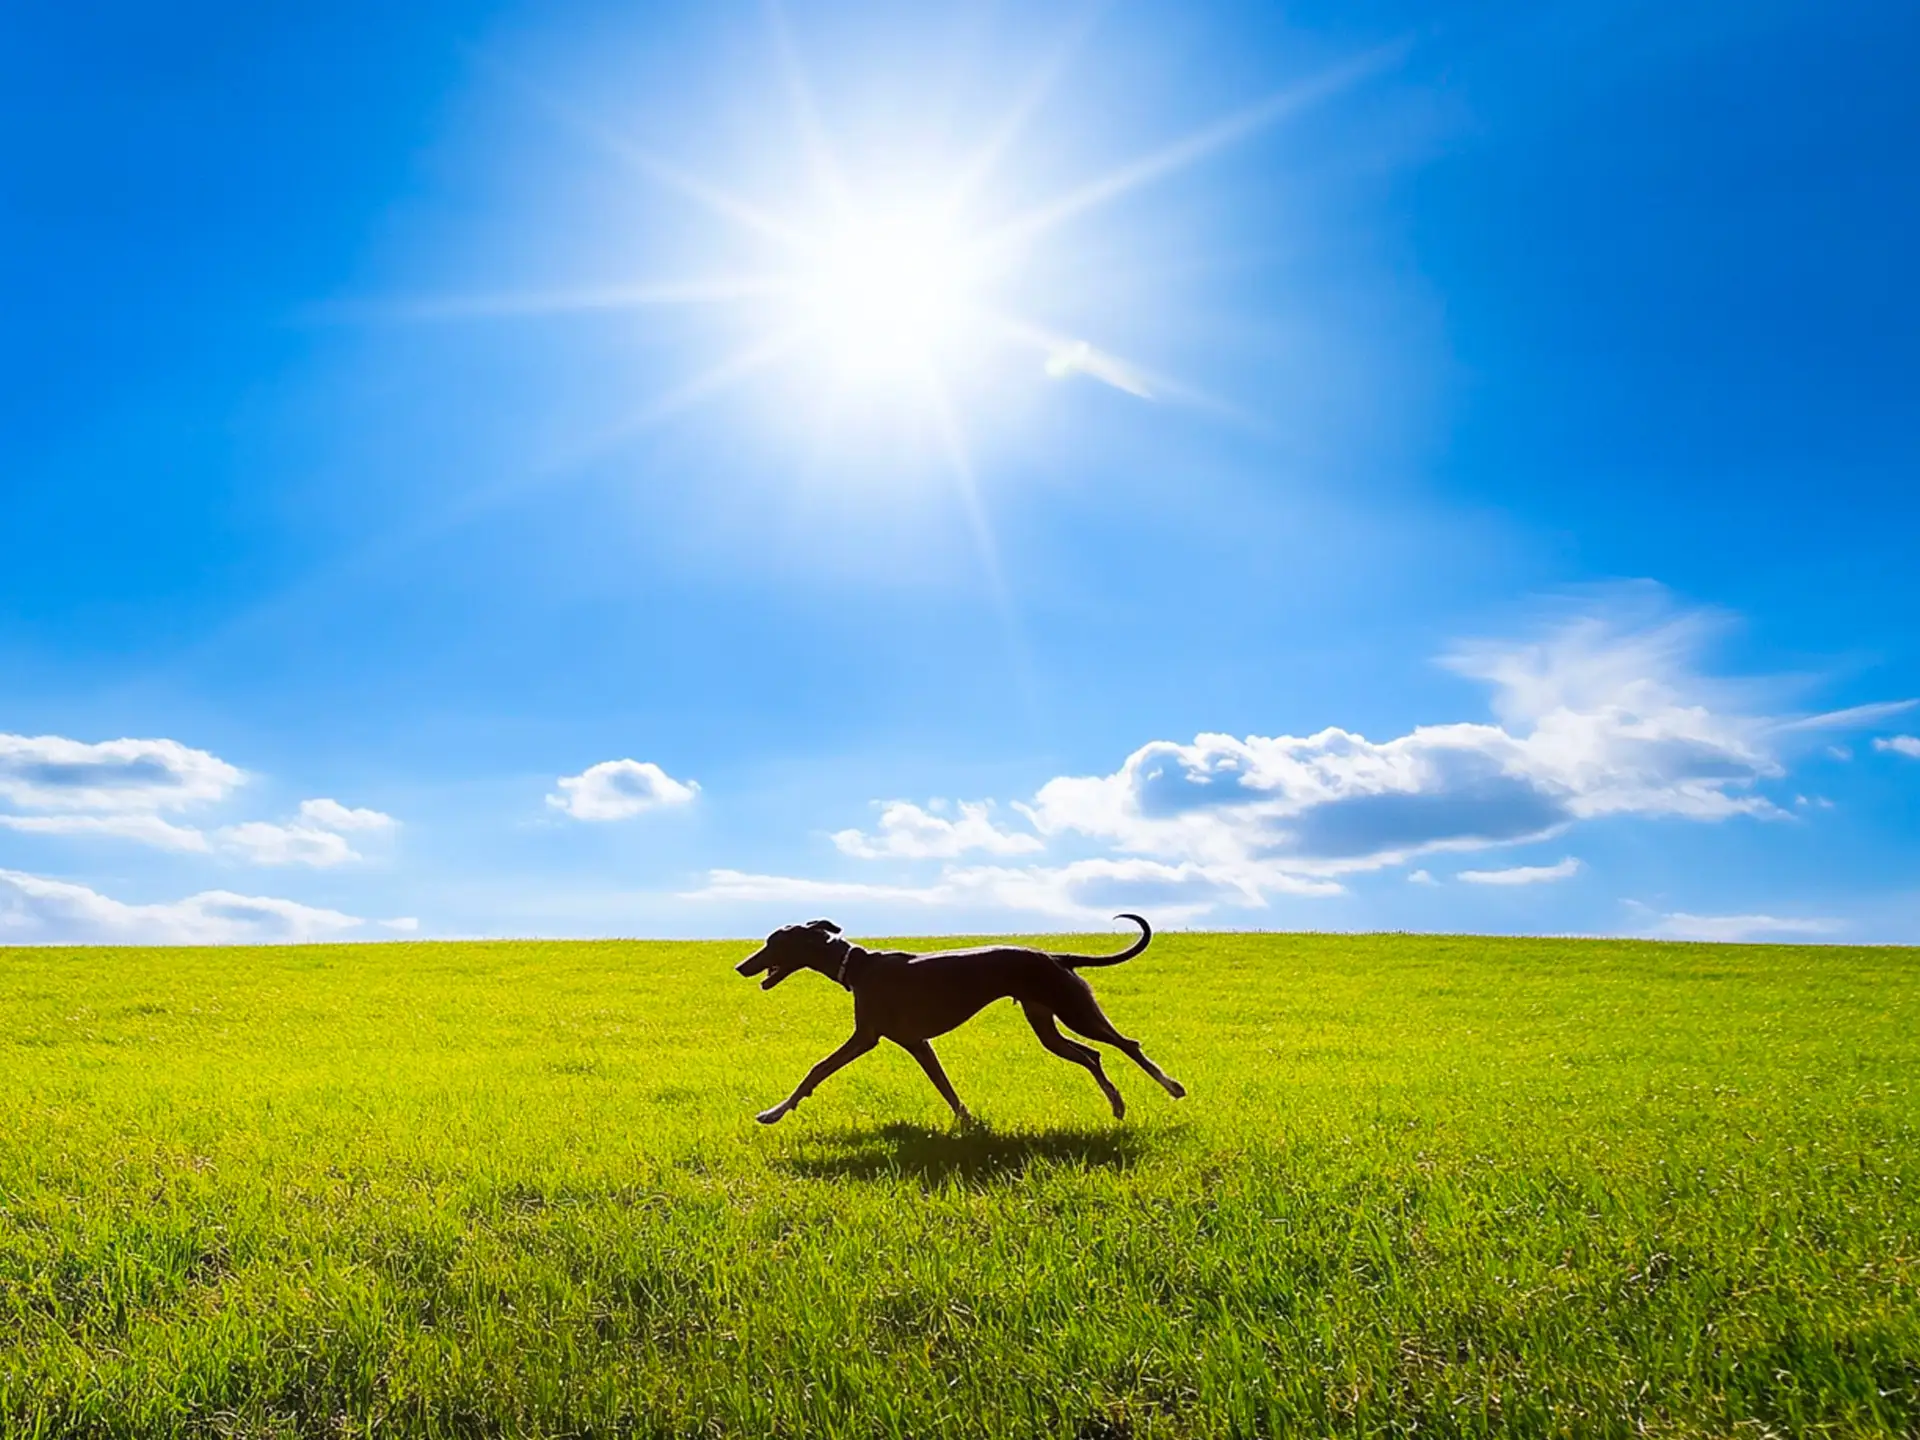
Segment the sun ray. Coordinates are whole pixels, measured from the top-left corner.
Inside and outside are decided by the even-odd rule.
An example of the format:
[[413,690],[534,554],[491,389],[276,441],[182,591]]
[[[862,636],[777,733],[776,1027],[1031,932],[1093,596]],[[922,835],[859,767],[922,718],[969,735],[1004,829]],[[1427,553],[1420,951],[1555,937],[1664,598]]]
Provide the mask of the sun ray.
[[724,304],[759,300],[791,291],[791,279],[780,274],[717,277],[699,280],[632,284],[565,290],[425,298],[336,308],[328,313],[347,317],[428,321],[533,317],[660,307]]
[[849,188],[831,146],[781,0],[765,0],[768,23],[780,61],[782,74],[809,166],[815,181],[836,212],[846,209]]
[[1135,189],[1175,173],[1286,118],[1296,115],[1338,94],[1399,59],[1408,47],[1403,41],[1377,48],[1275,94],[1048,201],[996,228],[982,243],[984,248],[995,249],[1015,245],[1087,211],[1110,202]]
[[550,468],[569,470],[665,421],[707,402],[794,354],[806,336],[803,330],[789,327],[731,355],[697,375],[659,395],[640,410],[569,451]]
[[495,60],[491,66],[502,79],[568,129],[596,144],[600,149],[659,184],[692,199],[713,212],[763,236],[790,246],[805,244],[806,236],[786,220],[651,153],[608,125],[558,97],[520,73]]
[[1025,88],[982,146],[975,150],[942,200],[942,212],[950,218],[960,212],[973,195],[995,174],[1004,156],[1056,89],[1063,75],[1084,46],[1113,0],[1095,0],[1086,5],[1043,64],[1030,76]]
[[997,545],[959,419],[943,377],[935,366],[924,366],[921,375],[929,400],[929,409],[975,543],[977,555],[1002,628],[1008,663],[1014,674],[1030,714],[1038,712],[1038,693],[1030,652],[1013,598],[1002,568]]

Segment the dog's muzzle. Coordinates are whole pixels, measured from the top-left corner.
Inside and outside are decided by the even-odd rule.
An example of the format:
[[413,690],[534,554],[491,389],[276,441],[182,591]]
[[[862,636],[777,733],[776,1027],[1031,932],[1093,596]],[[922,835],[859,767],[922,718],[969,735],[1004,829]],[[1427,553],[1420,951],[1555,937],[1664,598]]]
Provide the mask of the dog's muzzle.
[[736,973],[749,978],[768,971],[760,986],[764,990],[769,990],[786,978],[793,971],[772,968],[772,961],[766,958],[766,946],[736,965]]

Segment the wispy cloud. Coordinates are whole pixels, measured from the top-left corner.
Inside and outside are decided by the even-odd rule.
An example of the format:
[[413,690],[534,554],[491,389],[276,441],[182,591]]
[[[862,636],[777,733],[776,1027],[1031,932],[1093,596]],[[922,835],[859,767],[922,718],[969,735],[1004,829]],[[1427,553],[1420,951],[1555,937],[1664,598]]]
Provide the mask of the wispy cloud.
[[1845,728],[1864,728],[1909,711],[1920,704],[1920,700],[1905,699],[1866,704],[1779,721],[1775,727],[1779,732],[1788,733]]
[[279,898],[249,896],[221,890],[203,892],[177,901],[152,904],[127,904],[79,884],[0,869],[0,943],[244,944],[300,942],[336,938],[364,924],[360,918]]
[[[1032,913],[1081,923],[1111,914],[1116,905],[1153,905],[1156,914],[1171,922],[1202,914],[1223,905],[1255,909],[1266,904],[1259,887],[1192,863],[1169,864],[1150,859],[1100,857],[1057,866],[945,866],[938,876],[922,884],[895,884],[755,874],[731,870],[712,870],[705,885],[682,898],[738,902],[855,903],[885,906],[972,907]],[[1330,882],[1275,876],[1270,887],[1308,894],[1338,891]]]
[[1777,917],[1764,914],[1703,915],[1675,912],[1664,916],[1652,927],[1651,934],[1661,938],[1722,943],[1736,943],[1775,937],[1816,937],[1832,935],[1844,930],[1844,923],[1838,919],[1805,917]]
[[1045,364],[1046,374],[1055,380],[1082,374],[1141,399],[1153,400],[1153,392],[1142,373],[1114,356],[1096,348],[1084,340],[1075,340],[1058,345],[1049,352]]
[[547,804],[579,820],[597,822],[625,820],[650,810],[689,804],[700,790],[697,782],[676,780],[655,763],[623,759],[597,763],[578,775],[558,779],[559,793],[547,795]]
[[134,841],[161,849],[185,853],[208,853],[211,847],[205,833],[198,828],[176,824],[152,813],[132,812],[115,814],[0,815],[0,827],[21,833],[68,836],[101,836]]
[[330,798],[317,798],[303,801],[299,808],[300,817],[314,826],[341,832],[382,831],[394,828],[398,823],[392,816],[369,808],[350,808]]
[[1033,834],[1004,830],[992,823],[990,802],[958,802],[954,816],[942,814],[947,802],[934,799],[926,809],[906,801],[890,801],[882,804],[878,833],[870,835],[855,828],[835,832],[831,838],[843,853],[865,859],[900,858],[952,858],[974,850],[997,855],[1033,853],[1044,849],[1044,842]]
[[1526,866],[1487,870],[1473,869],[1459,872],[1457,878],[1466,883],[1487,886],[1522,886],[1553,882],[1569,878],[1578,873],[1583,866],[1576,857],[1568,857],[1551,866]]

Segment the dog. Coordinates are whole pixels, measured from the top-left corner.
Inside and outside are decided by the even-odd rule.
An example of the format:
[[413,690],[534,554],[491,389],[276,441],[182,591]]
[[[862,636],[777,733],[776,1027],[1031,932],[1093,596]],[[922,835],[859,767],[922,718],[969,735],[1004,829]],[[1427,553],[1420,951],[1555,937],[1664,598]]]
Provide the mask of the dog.
[[1059,954],[1018,946],[994,946],[919,954],[865,949],[844,939],[840,927],[826,918],[779,928],[735,969],[743,976],[765,975],[761,988],[768,991],[798,970],[814,969],[849,991],[854,999],[855,1031],[845,1043],[817,1064],[783,1102],[756,1115],[760,1123],[772,1125],[794,1109],[832,1074],[888,1038],[915,1058],[963,1126],[973,1118],[956,1094],[929,1041],[952,1030],[998,999],[1011,998],[1018,1002],[1040,1043],[1053,1054],[1087,1069],[1108,1099],[1115,1119],[1124,1118],[1126,1103],[1103,1069],[1100,1052],[1062,1035],[1055,1019],[1085,1038],[1117,1047],[1178,1100],[1187,1092],[1144,1054],[1139,1043],[1120,1034],[1102,1012],[1088,983],[1074,972],[1078,969],[1119,964],[1145,951],[1153,936],[1146,919],[1130,913],[1116,916],[1139,925],[1141,937],[1124,952],[1102,956]]

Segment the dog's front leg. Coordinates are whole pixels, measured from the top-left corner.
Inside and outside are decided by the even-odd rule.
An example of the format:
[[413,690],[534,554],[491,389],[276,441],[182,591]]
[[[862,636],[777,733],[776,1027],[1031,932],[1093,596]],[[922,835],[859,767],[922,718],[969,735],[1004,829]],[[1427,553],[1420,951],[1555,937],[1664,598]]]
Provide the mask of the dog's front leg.
[[956,1121],[964,1127],[973,1123],[973,1117],[958,1097],[930,1043],[924,1040],[909,1042],[897,1042],[918,1061],[932,1082],[953,1110]]
[[780,1104],[757,1115],[757,1120],[764,1124],[773,1124],[793,1109],[823,1081],[840,1068],[875,1048],[878,1042],[876,1037],[857,1031],[842,1046],[814,1066],[789,1097]]

